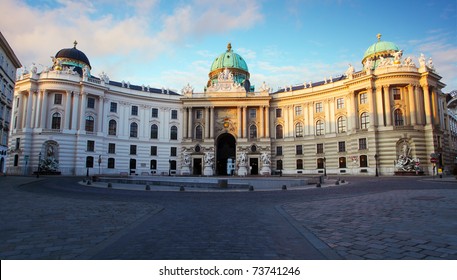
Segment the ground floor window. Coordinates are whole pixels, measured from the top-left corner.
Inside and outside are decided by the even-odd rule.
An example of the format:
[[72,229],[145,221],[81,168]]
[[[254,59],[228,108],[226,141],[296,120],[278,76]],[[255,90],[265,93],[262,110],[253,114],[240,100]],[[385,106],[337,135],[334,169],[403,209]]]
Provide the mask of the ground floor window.
[[346,157],[340,157],[339,160],[339,168],[346,168]]
[[113,169],[114,167],[115,169],[115,159],[113,158],[108,158],[107,168]]

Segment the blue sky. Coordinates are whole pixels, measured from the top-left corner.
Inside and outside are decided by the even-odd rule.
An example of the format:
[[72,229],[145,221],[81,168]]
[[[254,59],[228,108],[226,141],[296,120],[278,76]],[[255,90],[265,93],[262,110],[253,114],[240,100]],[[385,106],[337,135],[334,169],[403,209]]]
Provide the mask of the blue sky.
[[231,42],[234,51],[241,55],[248,63],[252,84],[259,86],[264,81],[274,89],[288,85],[300,84],[306,81],[318,81],[330,76],[338,76],[345,72],[349,63],[360,71],[364,51],[376,41],[376,33],[382,33],[382,40],[395,42],[406,56],[417,58],[422,52],[427,57],[432,57],[437,71],[447,85],[445,93],[457,88],[457,0],[420,1],[304,0],[275,1],[271,0],[242,1],[235,0],[215,1],[211,0],[169,1],[150,0],[146,1],[95,0],[89,1],[54,0],[0,0],[2,10],[9,12],[9,17],[0,17],[0,29],[11,45],[24,66],[29,67],[32,62],[43,65],[51,65],[51,56],[61,49],[72,47],[74,39],[78,41],[78,48],[88,56],[92,66],[92,75],[97,75],[103,71],[113,80],[181,90],[188,82],[198,91],[202,91],[212,62],[218,55],[226,50],[227,43]]

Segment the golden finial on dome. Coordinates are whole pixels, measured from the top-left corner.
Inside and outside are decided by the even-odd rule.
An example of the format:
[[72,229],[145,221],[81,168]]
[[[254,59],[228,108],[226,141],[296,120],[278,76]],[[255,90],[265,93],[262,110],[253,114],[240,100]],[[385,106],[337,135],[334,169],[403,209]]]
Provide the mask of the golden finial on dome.
[[381,36],[382,36],[379,32],[377,35],[378,42],[379,41],[381,40]]
[[79,43],[75,40],[73,44],[74,44],[74,48],[76,49],[76,45]]
[[230,42],[229,44],[228,42],[227,48],[227,52],[230,52],[232,47]]

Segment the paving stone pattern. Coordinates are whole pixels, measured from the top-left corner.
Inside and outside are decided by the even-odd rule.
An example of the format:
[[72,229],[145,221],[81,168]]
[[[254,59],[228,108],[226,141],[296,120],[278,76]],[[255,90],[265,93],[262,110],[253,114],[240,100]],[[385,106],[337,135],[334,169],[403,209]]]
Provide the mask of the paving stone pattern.
[[345,259],[457,259],[457,190],[399,190],[382,193],[343,198],[297,203],[290,203],[283,205],[283,209],[306,228],[312,232]]

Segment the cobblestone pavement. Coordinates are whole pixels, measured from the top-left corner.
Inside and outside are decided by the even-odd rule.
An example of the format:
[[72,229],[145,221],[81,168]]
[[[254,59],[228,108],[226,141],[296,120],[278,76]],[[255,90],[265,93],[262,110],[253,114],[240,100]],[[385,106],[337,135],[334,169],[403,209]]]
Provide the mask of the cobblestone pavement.
[[257,192],[167,192],[116,190],[105,188],[96,188],[78,184],[81,178],[63,177],[0,177],[0,259],[359,259],[457,259],[457,227],[455,215],[457,208],[457,185],[455,181],[445,182],[421,180],[414,178],[347,178],[349,185],[294,191]]
[[382,193],[337,199],[323,200],[301,203],[290,203],[283,206],[284,210],[341,256],[348,259],[457,259],[457,187],[456,189],[426,190],[398,190]]

